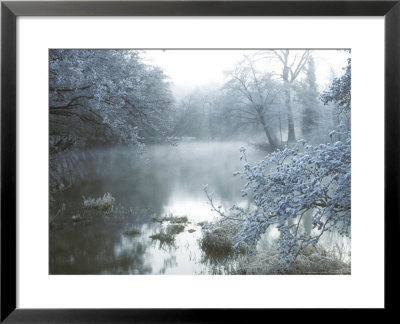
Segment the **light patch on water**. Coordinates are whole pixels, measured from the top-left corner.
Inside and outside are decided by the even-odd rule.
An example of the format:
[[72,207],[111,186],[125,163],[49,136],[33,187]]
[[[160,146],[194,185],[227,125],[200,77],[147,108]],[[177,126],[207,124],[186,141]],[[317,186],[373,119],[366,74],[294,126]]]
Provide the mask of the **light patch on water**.
[[198,263],[200,262],[201,252],[198,246],[198,239],[201,237],[199,229],[192,233],[187,232],[188,226],[183,233],[176,235],[174,244],[169,246],[165,246],[165,248],[159,248],[160,243],[154,241],[150,249],[152,257],[151,256],[153,270],[153,274],[194,274],[198,268]]
[[211,208],[204,195],[204,199],[198,199],[194,197],[184,197],[177,195],[173,195],[172,198],[164,208],[165,214],[171,214],[174,216],[186,216],[191,219],[197,222],[204,221],[213,221],[216,217],[215,212],[211,211]]
[[[180,144],[176,147],[164,145],[156,145],[149,148],[149,163],[139,159],[130,151],[115,149],[104,150],[90,169],[99,169],[97,175],[87,179],[86,183],[75,187],[73,191],[66,191],[60,198],[60,202],[68,207],[64,216],[50,234],[50,272],[56,274],[197,274],[222,273],[223,267],[216,269],[211,267],[205,260],[199,244],[202,232],[199,222],[211,222],[218,219],[218,213],[212,210],[203,188],[206,183],[210,193],[213,192],[213,202],[215,206],[221,205],[223,213],[228,213],[231,206],[235,204],[247,211],[252,197],[241,197],[241,191],[245,181],[238,176],[233,178],[233,172],[243,169],[243,163],[240,159],[239,146],[248,147],[248,157],[251,164],[260,160],[265,154],[249,147],[246,143],[232,142],[213,142],[209,143],[192,142]],[[73,222],[71,216],[82,212],[82,197],[103,197],[107,191],[115,198],[114,217],[104,216],[101,211],[94,210],[86,216],[88,221]],[[149,236],[165,231],[170,222],[153,222],[153,218],[159,219],[170,216],[176,217],[187,217],[189,222],[182,233],[176,234],[173,243],[162,242],[157,239],[153,240]],[[349,256],[350,242],[326,235],[322,237],[324,245],[334,248],[345,257]],[[271,228],[260,240],[257,248],[264,250],[271,246],[279,237],[278,230]],[[132,228],[140,229],[140,234],[134,235],[125,234]],[[190,229],[196,230],[189,234]]]

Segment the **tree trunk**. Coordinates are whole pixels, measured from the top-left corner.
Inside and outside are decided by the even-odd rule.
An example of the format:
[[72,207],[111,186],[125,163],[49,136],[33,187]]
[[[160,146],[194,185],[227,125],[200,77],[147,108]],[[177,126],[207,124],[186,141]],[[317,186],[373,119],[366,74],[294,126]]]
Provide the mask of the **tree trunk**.
[[290,86],[287,82],[286,99],[286,103],[288,118],[288,138],[287,142],[290,143],[292,143],[296,142],[296,139],[294,126],[292,109],[291,102]]
[[260,120],[260,122],[262,126],[267,137],[267,138],[272,150],[276,150],[278,147],[275,140],[274,139],[270,133],[265,123],[265,121],[263,117],[261,115]]
[[303,222],[305,233],[309,235],[311,234],[312,224],[312,220],[313,212],[314,212],[313,208],[310,208],[308,211],[307,210],[303,216]]
[[288,143],[292,143],[296,142],[296,139],[294,127],[293,118],[291,113],[289,113],[288,116]]

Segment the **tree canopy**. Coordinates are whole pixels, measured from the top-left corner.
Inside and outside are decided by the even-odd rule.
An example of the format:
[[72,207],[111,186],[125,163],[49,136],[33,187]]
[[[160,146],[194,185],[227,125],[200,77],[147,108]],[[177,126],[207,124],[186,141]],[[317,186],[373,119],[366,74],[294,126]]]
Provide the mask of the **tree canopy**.
[[324,104],[332,103],[336,105],[338,109],[338,114],[346,113],[350,112],[351,108],[351,58],[349,58],[347,66],[345,68],[345,73],[340,77],[334,79],[328,90],[324,92],[321,96],[321,100],[322,100]]
[[148,141],[159,141],[165,138],[171,126],[169,113],[173,100],[165,74],[158,68],[147,65],[143,63],[138,52],[129,50],[62,50],[50,50],[50,74],[49,78],[50,110],[50,136],[55,140],[53,149],[59,149],[62,143],[64,149],[66,142],[75,147],[85,147],[108,143],[116,143],[136,145]]

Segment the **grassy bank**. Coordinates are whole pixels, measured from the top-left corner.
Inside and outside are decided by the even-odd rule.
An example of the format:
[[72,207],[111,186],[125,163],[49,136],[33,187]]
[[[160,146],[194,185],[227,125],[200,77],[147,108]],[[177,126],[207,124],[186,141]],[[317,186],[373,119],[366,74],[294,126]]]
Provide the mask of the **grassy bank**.
[[203,235],[199,243],[205,257],[209,260],[216,260],[217,264],[221,266],[221,259],[224,269],[223,274],[248,275],[276,275],[280,274],[305,275],[328,275],[351,274],[351,264],[343,261],[337,251],[330,251],[319,245],[302,249],[296,259],[292,264],[290,269],[283,267],[280,263],[280,255],[275,245],[268,249],[250,253],[244,244],[235,250],[233,240],[237,232],[237,228],[232,223],[226,222],[225,225],[212,230],[208,227],[203,228]]
[[351,264],[343,261],[333,252],[325,250],[322,246],[317,246],[316,248],[308,247],[302,250],[296,259],[292,264],[290,269],[286,269],[279,264],[280,256],[278,250],[273,250],[258,252],[253,255],[248,255],[239,257],[233,274],[243,274],[268,275],[281,274],[304,275],[311,275],[315,274],[320,275],[338,275],[342,274],[351,275]]

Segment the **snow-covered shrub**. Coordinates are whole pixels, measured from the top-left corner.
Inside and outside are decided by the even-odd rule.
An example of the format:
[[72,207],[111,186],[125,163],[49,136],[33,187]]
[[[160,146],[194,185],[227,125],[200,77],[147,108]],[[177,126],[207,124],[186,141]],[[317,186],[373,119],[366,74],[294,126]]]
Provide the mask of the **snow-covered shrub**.
[[280,264],[289,268],[302,249],[309,246],[316,246],[321,236],[328,231],[336,232],[341,235],[350,237],[351,207],[351,141],[350,132],[345,129],[344,125],[340,125],[337,130],[330,133],[331,143],[312,146],[302,140],[294,147],[276,151],[270,154],[263,160],[253,166],[249,166],[244,147],[240,150],[242,154],[241,158],[244,162],[244,170],[233,175],[239,175],[247,180],[242,192],[243,197],[248,195],[253,199],[253,209],[245,210],[238,206],[232,206],[229,215],[223,212],[220,206],[216,208],[206,186],[204,189],[210,201],[212,208],[221,215],[218,226],[228,220],[236,222],[239,226],[239,230],[234,239],[236,248],[245,242],[251,250],[255,250],[258,241],[263,233],[270,227],[275,227],[279,230],[278,248],[280,255]]

